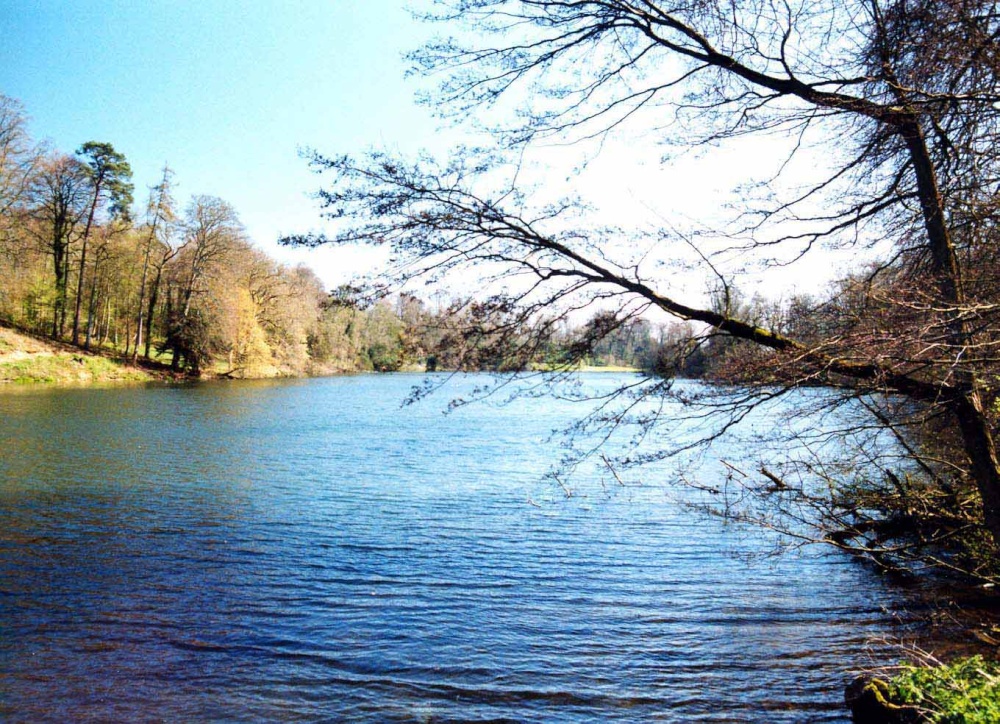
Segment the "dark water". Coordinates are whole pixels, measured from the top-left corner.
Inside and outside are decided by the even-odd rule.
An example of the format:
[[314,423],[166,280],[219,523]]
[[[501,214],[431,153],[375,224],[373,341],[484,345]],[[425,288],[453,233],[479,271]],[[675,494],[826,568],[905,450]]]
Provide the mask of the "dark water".
[[[765,721],[846,721],[841,695],[851,670],[899,657],[878,639],[897,635],[896,594],[865,569],[833,553],[796,554],[750,565],[732,554],[755,542],[717,521],[694,518],[671,502],[680,489],[668,479],[608,493],[585,477],[573,498],[539,477],[558,450],[547,434],[580,412],[572,404],[530,399],[503,407],[477,406],[442,415],[447,396],[400,410],[399,403],[417,377],[370,376],[280,383],[217,384],[178,388],[31,391],[0,396],[0,719],[7,721]],[[594,377],[586,384],[610,386],[615,376]]]

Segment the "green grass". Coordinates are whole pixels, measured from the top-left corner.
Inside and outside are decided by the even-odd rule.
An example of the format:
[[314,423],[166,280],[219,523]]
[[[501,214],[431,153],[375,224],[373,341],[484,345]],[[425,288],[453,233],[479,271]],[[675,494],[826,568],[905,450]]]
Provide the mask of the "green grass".
[[991,724],[1000,721],[1000,664],[986,661],[980,655],[957,660],[947,665],[926,667],[922,666],[908,666],[888,683],[892,702],[917,706],[926,711],[927,720],[936,724]]
[[106,358],[65,353],[53,355],[40,355],[0,363],[0,382],[8,382],[18,384],[54,383],[63,384],[109,381],[147,381],[151,379],[148,374],[140,370],[124,366]]

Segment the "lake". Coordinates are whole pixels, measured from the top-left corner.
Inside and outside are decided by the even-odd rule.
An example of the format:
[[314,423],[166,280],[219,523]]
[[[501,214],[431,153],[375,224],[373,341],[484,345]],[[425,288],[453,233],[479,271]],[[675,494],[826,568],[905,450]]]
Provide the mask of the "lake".
[[[467,406],[443,415],[449,399],[482,380],[464,377],[418,405],[400,406],[420,375],[370,376],[140,388],[15,390],[0,396],[0,719],[7,721],[386,721],[390,722],[847,721],[842,692],[853,670],[901,658],[887,640],[901,635],[902,595],[866,568],[837,553],[812,549],[750,563],[741,555],[770,547],[770,540],[682,509],[685,487],[653,470],[642,487],[609,486],[583,465],[570,498],[544,474],[561,449],[549,434],[581,414],[580,404],[541,398]],[[583,376],[583,385],[604,390],[625,378],[611,374]]]

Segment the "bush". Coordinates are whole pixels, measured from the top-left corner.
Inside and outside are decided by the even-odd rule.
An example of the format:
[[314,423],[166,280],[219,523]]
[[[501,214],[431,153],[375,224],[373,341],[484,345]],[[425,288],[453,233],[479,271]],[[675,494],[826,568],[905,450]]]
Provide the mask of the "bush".
[[1000,663],[985,661],[980,655],[956,660],[950,664],[937,666],[908,666],[889,682],[891,700],[896,703],[918,706],[925,711],[927,720],[939,724],[990,724],[1000,721]]

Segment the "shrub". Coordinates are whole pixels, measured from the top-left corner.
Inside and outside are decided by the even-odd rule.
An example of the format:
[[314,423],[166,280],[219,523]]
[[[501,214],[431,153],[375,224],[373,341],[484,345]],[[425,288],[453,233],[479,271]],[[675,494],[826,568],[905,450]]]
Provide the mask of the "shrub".
[[890,681],[890,692],[892,701],[902,704],[915,705],[926,711],[927,720],[939,724],[990,724],[1000,721],[1000,664],[986,661],[980,655],[959,659],[947,665],[931,666],[908,666]]

